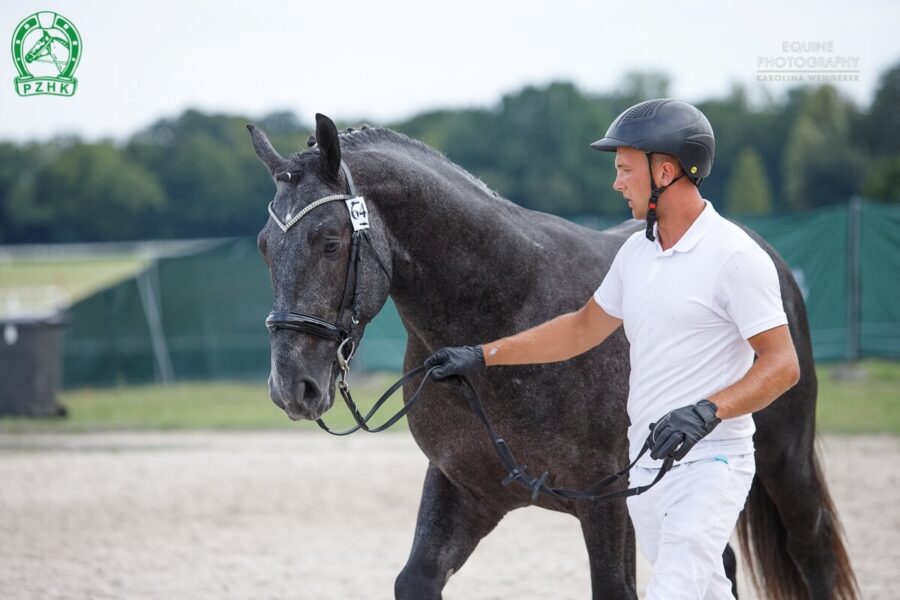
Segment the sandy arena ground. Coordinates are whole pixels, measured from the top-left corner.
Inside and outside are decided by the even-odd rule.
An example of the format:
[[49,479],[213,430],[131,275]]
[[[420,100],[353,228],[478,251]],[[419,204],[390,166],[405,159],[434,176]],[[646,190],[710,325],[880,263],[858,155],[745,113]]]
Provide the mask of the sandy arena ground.
[[[393,582],[409,552],[426,461],[407,433],[336,439],[317,433],[115,433],[63,435],[0,435],[0,599],[27,599],[339,599],[343,600],[392,598]],[[446,599],[590,598],[587,557],[576,520],[540,509],[524,509],[508,515],[445,588]],[[897,598],[900,587],[900,469],[900,437],[829,437],[823,439],[826,472],[849,538],[851,556],[866,600]],[[641,592],[647,583],[648,567],[641,563],[638,578]]]

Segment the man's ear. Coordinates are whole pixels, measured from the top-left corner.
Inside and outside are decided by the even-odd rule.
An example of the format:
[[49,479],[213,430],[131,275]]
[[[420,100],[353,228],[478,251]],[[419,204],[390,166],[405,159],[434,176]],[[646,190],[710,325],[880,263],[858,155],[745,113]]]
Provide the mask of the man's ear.
[[652,154],[650,162],[656,184],[661,187],[671,184],[675,178],[679,175],[681,168],[675,157],[664,155]]
[[662,161],[661,165],[662,167],[662,185],[670,185],[677,175],[677,167],[671,160],[667,159]]

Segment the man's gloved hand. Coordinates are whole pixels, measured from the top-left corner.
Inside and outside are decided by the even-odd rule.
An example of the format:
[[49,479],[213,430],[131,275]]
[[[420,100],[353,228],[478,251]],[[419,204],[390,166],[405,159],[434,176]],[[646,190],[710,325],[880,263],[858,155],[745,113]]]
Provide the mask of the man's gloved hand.
[[694,445],[713,430],[722,420],[716,417],[717,406],[708,400],[704,399],[695,404],[672,410],[656,423],[650,425],[651,432],[648,438],[652,459],[665,458],[673,454],[675,460],[680,460],[685,457]]
[[430,374],[433,380],[439,380],[453,375],[462,376],[472,375],[485,367],[482,346],[442,347],[425,360],[424,367],[429,370],[433,367],[437,367]]

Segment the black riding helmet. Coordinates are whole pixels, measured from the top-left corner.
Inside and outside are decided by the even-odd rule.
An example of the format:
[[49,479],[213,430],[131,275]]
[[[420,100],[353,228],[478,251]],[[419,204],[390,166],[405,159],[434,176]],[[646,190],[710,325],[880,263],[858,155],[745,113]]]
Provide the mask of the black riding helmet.
[[651,171],[651,198],[648,206],[647,225],[647,239],[654,241],[653,226],[656,219],[656,205],[661,193],[683,176],[687,176],[697,187],[709,174],[714,163],[715,141],[711,125],[701,111],[692,105],[674,99],[656,99],[634,105],[619,115],[610,126],[604,137],[590,145],[597,150],[615,152],[618,147],[630,147],[646,152],[649,169],[650,153],[663,153],[675,156],[685,172],[665,187],[657,187]]

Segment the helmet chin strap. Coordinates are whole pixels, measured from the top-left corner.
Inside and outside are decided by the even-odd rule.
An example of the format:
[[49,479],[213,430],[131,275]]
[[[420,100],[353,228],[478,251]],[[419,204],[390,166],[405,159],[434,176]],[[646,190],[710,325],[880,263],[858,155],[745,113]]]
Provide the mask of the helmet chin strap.
[[657,187],[655,183],[652,171],[651,158],[651,153],[646,153],[651,186],[651,194],[648,205],[648,210],[646,220],[646,238],[652,242],[656,239],[653,233],[653,228],[658,218],[656,212],[658,201],[662,193],[685,175],[682,173],[671,181],[668,185]]

